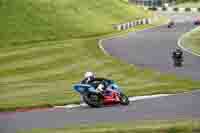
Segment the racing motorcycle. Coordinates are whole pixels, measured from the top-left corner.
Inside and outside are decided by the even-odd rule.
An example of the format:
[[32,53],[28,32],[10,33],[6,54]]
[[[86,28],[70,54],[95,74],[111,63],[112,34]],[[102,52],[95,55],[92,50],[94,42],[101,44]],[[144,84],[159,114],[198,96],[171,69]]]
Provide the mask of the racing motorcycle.
[[179,55],[178,56],[178,52],[177,54],[172,56],[174,62],[174,66],[177,67],[181,67],[183,64],[183,57]]
[[96,87],[102,82],[96,81],[95,81],[89,85],[87,84],[75,84],[73,87],[75,91],[79,93],[82,97],[84,102],[90,106],[91,107],[100,107],[104,105],[111,104],[118,104],[116,103],[123,105],[127,105],[129,104],[129,100],[128,98],[122,91],[117,84],[113,81],[108,85],[105,91],[101,92],[96,89]]
[[174,28],[172,27],[176,24],[172,21],[170,21],[167,26],[169,27],[167,28]]

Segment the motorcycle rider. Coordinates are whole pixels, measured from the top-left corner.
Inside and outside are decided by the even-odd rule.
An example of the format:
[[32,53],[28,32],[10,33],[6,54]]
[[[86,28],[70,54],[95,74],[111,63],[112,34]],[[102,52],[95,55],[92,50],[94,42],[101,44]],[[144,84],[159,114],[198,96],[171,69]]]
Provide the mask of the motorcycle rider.
[[174,66],[178,67],[182,66],[183,58],[183,51],[179,48],[177,48],[173,51],[172,56],[172,57],[174,61]]
[[175,25],[175,23],[172,19],[168,24],[168,28],[170,28]]
[[178,59],[182,59],[183,57],[183,51],[181,50],[182,49],[177,47],[173,52],[172,54],[173,58]]
[[98,90],[100,92],[104,92],[107,88],[107,87],[111,82],[111,80],[103,78],[98,77],[97,78],[93,72],[87,72],[84,74],[84,78],[81,82],[81,84],[87,84],[91,85],[93,82],[94,81],[100,81],[100,84],[97,85],[96,90]]
[[87,72],[84,74],[84,78],[81,82],[81,84],[90,84],[91,81],[95,79],[95,74],[92,72]]

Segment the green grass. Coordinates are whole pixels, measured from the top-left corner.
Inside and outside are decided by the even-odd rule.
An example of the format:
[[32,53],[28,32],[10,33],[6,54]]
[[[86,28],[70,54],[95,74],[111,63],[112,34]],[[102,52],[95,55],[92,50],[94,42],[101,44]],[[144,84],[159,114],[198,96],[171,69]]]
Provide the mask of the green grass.
[[193,52],[199,54],[200,54],[200,28],[196,29],[191,32],[188,32],[190,33],[184,35],[182,40],[182,44],[185,48],[189,49]]
[[104,0],[100,1],[96,0],[86,0],[82,1],[78,0],[18,0],[0,0],[0,13],[1,19],[0,24],[1,28],[0,33],[0,47],[5,47],[9,45],[18,45],[37,42],[39,41],[60,40],[64,40],[74,38],[81,38],[102,35],[106,33],[110,33],[114,32],[111,24],[117,24],[122,22],[126,22],[138,18],[148,17],[152,14],[137,7],[130,6],[123,0]]
[[142,69],[126,64],[108,56],[103,55],[101,50],[97,47],[97,38],[91,39],[79,39],[63,41],[40,43],[18,47],[9,48],[2,51],[0,57],[1,65],[0,76],[1,85],[0,94],[0,110],[9,110],[21,107],[47,106],[50,105],[78,102],[80,97],[72,89],[72,85],[74,84],[82,78],[85,71],[93,71],[100,76],[105,76],[117,81],[129,96],[164,93],[174,93],[178,92],[189,91],[199,87],[200,83],[186,79],[179,79],[172,75],[171,74],[163,75],[161,73],[146,69]]
[[[129,65],[109,56],[105,56],[98,47],[97,43],[100,38],[117,32],[112,29],[112,24],[115,24],[144,17],[151,17],[153,14],[133,6],[129,6],[124,0],[83,0],[85,1],[76,0],[2,0],[0,4],[0,13],[1,17],[0,26],[0,102],[0,111],[13,110],[17,108],[29,107],[48,106],[79,102],[79,95],[72,90],[72,85],[76,83],[82,79],[84,72],[89,71],[94,71],[99,76],[105,76],[117,81],[127,94],[131,96],[138,95],[165,93],[174,93],[193,90],[200,87],[200,83],[188,79],[183,77],[180,79],[171,74],[164,75],[158,72],[152,70],[146,69],[145,70]],[[144,26],[138,26],[135,30],[143,29],[155,25],[146,25]]]
[[191,121],[187,120],[179,121],[181,120],[177,121],[150,121],[136,122],[116,123],[111,123],[91,124],[86,124],[76,125],[69,126],[69,125],[64,128],[50,129],[40,129],[24,130],[18,131],[18,133],[65,133],[198,133],[200,130],[200,121],[196,121],[192,120]]
[[200,1],[193,2],[191,1],[186,1],[186,2],[178,4],[178,5],[175,6],[178,7],[182,7],[195,8],[195,7],[199,8],[200,6]]
[[200,0],[176,0],[176,3],[195,3],[200,1]]

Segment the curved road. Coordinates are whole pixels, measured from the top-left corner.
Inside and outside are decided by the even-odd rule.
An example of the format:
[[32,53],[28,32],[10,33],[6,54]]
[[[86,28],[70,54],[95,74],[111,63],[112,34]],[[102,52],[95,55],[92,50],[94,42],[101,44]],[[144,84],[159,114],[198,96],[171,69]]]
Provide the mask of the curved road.
[[101,108],[95,109],[97,108],[82,107],[70,109],[52,109],[40,111],[22,112],[8,113],[4,113],[0,114],[0,133],[14,133],[18,129],[22,129],[41,128],[61,128],[66,126],[69,124],[92,123],[101,122],[117,122],[140,120],[161,120],[165,119],[169,120],[178,119],[196,119],[200,118],[200,90],[192,93],[175,95],[145,100],[139,100],[132,103],[128,106],[117,106]]
[[170,54],[175,47],[176,49],[178,39],[182,34],[189,31],[195,27],[191,21],[192,21],[194,17],[200,14],[179,14],[181,15],[175,14],[166,14],[177,22],[178,22],[175,28],[170,29],[166,28],[166,25],[144,31],[134,32],[129,33],[127,36],[114,38],[109,39],[102,42],[104,48],[108,53],[121,59],[131,64],[134,64],[139,66],[152,68],[158,70],[162,72],[168,72],[175,73],[184,77],[190,77],[197,80],[200,80],[200,57],[184,52],[184,64],[182,68],[176,68],[173,66],[173,62]]
[[[97,109],[93,109],[86,107],[82,107],[70,109],[51,109],[35,111],[25,112],[20,112],[0,113],[0,133],[13,133],[20,129],[41,128],[60,128],[66,126],[67,124],[82,123],[109,122],[119,121],[150,120],[160,120],[164,119],[185,118],[200,119],[200,91],[196,91],[189,93],[181,94],[158,98],[145,100],[140,100],[130,104],[130,106],[118,106],[101,108]],[[171,66],[171,62],[169,54],[170,50],[176,46],[177,39],[181,34],[190,30],[195,27],[189,22],[185,22],[177,25],[176,29],[168,29],[164,26],[159,27],[152,29],[139,32],[135,33],[130,33],[127,37],[111,39],[107,40],[103,42],[105,49],[113,55],[127,61],[127,62],[143,66],[143,65],[164,71],[169,72],[175,72],[178,74],[190,76],[195,79],[200,79],[200,58],[187,53],[185,53],[185,59],[186,61],[184,67],[179,69],[176,69]],[[174,17],[179,19],[179,16]]]

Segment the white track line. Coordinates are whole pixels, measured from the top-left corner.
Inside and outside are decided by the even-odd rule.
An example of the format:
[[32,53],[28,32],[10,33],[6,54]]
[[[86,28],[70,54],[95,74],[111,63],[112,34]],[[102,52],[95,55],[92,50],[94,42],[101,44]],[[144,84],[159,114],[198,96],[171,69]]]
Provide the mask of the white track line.
[[183,47],[181,44],[181,42],[184,38],[185,37],[192,33],[193,32],[197,30],[199,30],[200,27],[198,27],[194,29],[189,32],[186,33],[179,38],[178,43],[177,43],[180,48],[189,53],[200,57],[200,54],[198,54],[194,52],[188,48]]
[[106,51],[102,45],[102,41],[105,39],[101,39],[101,41],[100,39],[98,45],[101,50],[102,50],[105,55],[109,56],[108,52]]
[[[157,95],[143,96],[141,96],[129,97],[129,99],[131,102],[140,100],[151,99],[155,98],[169,96],[173,94],[159,94]],[[72,104],[61,106],[56,106],[53,108],[68,108],[66,109],[81,107],[85,107],[88,105],[84,103],[80,104]]]
[[169,96],[173,94],[159,94],[157,95],[143,96],[129,97],[129,100],[132,101],[142,100],[155,98]]

